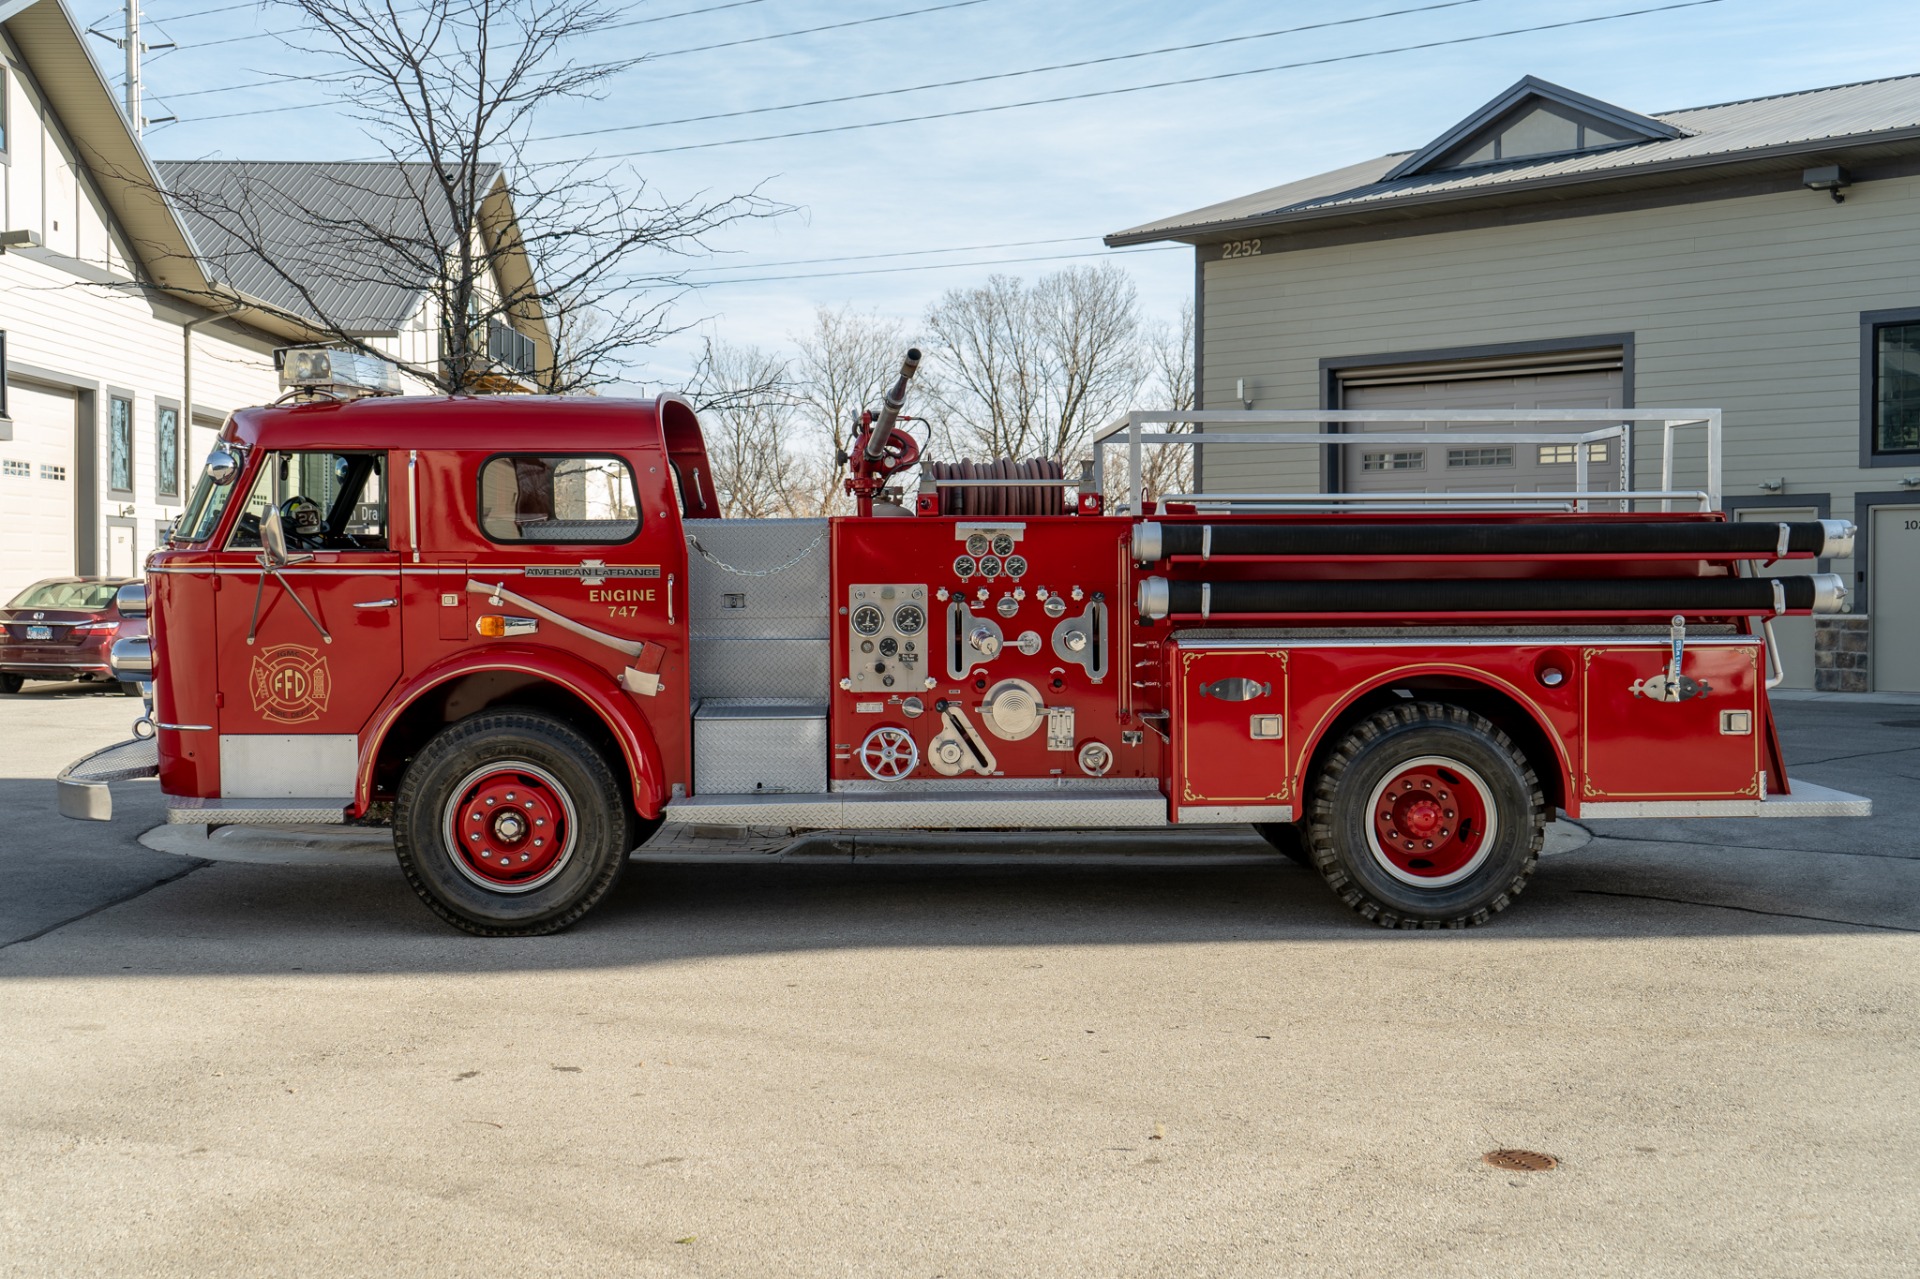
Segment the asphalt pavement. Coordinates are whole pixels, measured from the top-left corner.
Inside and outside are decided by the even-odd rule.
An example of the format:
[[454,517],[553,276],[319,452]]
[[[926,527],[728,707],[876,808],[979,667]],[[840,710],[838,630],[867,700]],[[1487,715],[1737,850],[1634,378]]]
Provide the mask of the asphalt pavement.
[[[963,866],[799,858],[693,866],[636,865],[614,897],[567,935],[509,942],[465,938],[434,921],[384,858],[305,865],[202,861],[138,845],[160,812],[150,785],[119,786],[111,826],[60,820],[49,779],[68,759],[122,735],[134,702],[31,686],[0,709],[0,1078],[0,1275],[1080,1275],[1473,1274],[1520,1269],[1599,1274],[1913,1274],[1920,1227],[1920,704],[1822,700],[1780,704],[1793,775],[1875,798],[1866,821],[1596,823],[1591,844],[1545,860],[1527,894],[1488,928],[1396,935],[1360,924],[1310,874],[1288,864]],[[1498,1147],[1551,1153],[1554,1171],[1508,1173],[1481,1161]]]

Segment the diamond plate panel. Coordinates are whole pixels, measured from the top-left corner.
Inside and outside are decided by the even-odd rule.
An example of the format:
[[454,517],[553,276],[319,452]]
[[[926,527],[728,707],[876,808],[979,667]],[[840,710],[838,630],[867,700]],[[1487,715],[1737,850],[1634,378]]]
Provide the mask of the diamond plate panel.
[[278,800],[243,799],[229,800],[169,796],[167,814],[168,824],[206,824],[263,826],[345,824],[344,808],[352,800],[315,797]]
[[828,756],[825,706],[815,707],[815,714],[797,715],[793,706],[755,707],[736,704],[702,708],[694,719],[694,790],[699,796],[826,793]]
[[[825,519],[757,520],[690,520],[684,526],[696,545],[689,545],[689,610],[693,630],[700,633],[733,634],[750,621],[773,618],[819,619],[823,625],[829,613],[830,540]],[[729,572],[712,561],[722,561],[740,572]],[[806,555],[789,565],[804,550]]]
[[830,641],[824,638],[747,638],[695,635],[690,656],[692,695],[697,698],[778,698],[816,700],[824,696],[831,685]]
[[158,770],[157,742],[153,739],[134,738],[92,753],[69,765],[59,776],[58,780],[83,784],[103,783],[155,776]]

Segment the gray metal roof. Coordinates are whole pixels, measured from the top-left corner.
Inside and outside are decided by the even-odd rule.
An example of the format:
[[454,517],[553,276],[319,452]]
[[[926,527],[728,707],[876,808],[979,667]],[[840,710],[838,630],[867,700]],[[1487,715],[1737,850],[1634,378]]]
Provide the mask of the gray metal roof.
[[[459,242],[432,166],[420,163],[201,161],[161,161],[157,166],[211,278],[286,311],[353,333],[392,333],[419,309],[421,295],[441,272],[445,249]],[[488,164],[480,171],[476,201],[495,183],[500,167]]]
[[1348,215],[1512,193],[1718,165],[1861,143],[1920,139],[1920,74],[1654,114],[1651,118],[1681,131],[1681,136],[1577,154],[1457,170],[1386,176],[1415,152],[1399,152],[1107,235],[1112,246],[1172,239],[1197,239],[1250,226],[1321,221]]

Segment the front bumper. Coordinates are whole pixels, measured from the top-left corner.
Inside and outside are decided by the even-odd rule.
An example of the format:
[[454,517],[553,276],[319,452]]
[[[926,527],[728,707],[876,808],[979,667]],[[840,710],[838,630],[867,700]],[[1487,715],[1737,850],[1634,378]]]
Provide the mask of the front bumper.
[[112,799],[109,783],[157,776],[159,770],[157,744],[153,738],[135,738],[92,753],[69,765],[56,778],[60,814],[73,819],[106,821],[112,818]]

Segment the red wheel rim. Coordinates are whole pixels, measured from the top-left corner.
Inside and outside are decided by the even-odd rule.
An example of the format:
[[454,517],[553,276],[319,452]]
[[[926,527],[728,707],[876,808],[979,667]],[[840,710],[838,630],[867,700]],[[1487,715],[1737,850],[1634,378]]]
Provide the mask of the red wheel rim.
[[533,765],[515,761],[489,764],[469,774],[455,788],[446,808],[445,835],[450,855],[459,871],[477,885],[498,892],[527,892],[551,880],[569,860],[575,843],[576,814],[570,797],[553,775]]
[[1470,876],[1489,855],[1497,834],[1497,811],[1489,786],[1475,771],[1450,758],[1430,756],[1407,761],[1374,788],[1369,800],[1367,833],[1370,850],[1379,866],[1400,881],[1424,888],[1443,888]]

